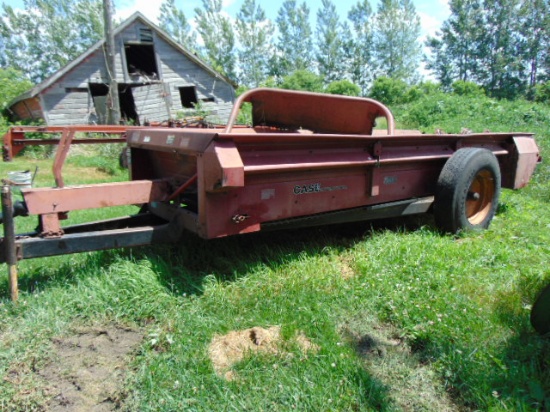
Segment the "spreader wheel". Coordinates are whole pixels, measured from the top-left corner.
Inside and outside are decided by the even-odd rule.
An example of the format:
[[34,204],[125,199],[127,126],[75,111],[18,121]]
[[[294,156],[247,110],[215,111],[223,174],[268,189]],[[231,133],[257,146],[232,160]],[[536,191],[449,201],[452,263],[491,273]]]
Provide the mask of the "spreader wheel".
[[464,148],[458,150],[445,164],[438,179],[434,202],[434,213],[436,225],[442,230],[446,232],[456,233],[462,230],[483,229],[488,227],[495,214],[500,192],[501,180],[500,168],[497,159],[491,151],[479,148]]
[[550,334],[550,284],[544,288],[535,302],[532,308],[530,320],[532,325],[537,332],[542,335]]

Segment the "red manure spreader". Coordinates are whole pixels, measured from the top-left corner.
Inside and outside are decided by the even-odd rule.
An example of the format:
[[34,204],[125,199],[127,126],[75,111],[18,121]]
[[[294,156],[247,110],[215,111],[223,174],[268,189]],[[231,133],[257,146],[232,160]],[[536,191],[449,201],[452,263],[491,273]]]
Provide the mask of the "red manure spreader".
[[[2,240],[0,257],[15,275],[17,260],[78,252],[177,241],[187,230],[207,239],[260,231],[386,218],[430,212],[434,214],[436,226],[443,231],[453,233],[468,229],[487,228],[495,213],[501,188],[518,189],[526,185],[540,160],[538,147],[530,133],[421,134],[417,132],[395,130],[393,117],[389,109],[376,100],[273,89],[254,89],[238,97],[226,127],[220,128],[128,127],[125,137],[130,161],[130,181],[80,186],[64,186],[61,170],[73,133],[63,133],[53,167],[58,188],[22,188],[23,201],[12,204],[9,186],[3,187],[3,218],[5,235]],[[119,205],[141,205],[140,213],[129,217],[69,226],[61,225],[71,211]],[[32,233],[15,235],[13,214],[38,215],[38,229]],[[236,125],[236,120],[243,105],[251,112],[251,126]],[[377,118],[386,128],[375,128]]]

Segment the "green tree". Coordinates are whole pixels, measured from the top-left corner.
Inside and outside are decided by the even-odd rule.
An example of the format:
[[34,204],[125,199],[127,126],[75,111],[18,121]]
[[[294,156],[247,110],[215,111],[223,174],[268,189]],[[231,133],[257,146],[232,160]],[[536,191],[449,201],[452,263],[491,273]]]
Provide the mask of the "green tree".
[[178,43],[191,51],[195,51],[198,49],[197,44],[196,33],[194,33],[184,12],[176,7],[175,0],[165,0],[161,5],[160,10],[159,23],[159,27],[172,37]]
[[369,87],[373,79],[374,72],[373,67],[373,55],[372,51],[373,41],[373,36],[372,24],[373,16],[372,9],[368,0],[363,0],[352,7],[348,15],[348,19],[352,22],[353,36],[350,48],[351,52],[350,61],[350,72],[352,81],[361,88],[361,94],[366,95]]
[[34,82],[40,82],[77,57],[103,37],[103,12],[101,0],[24,0],[24,11],[19,11],[6,4],[2,5],[2,14],[0,18],[0,37],[4,54],[3,64],[14,68],[25,74]]
[[330,82],[343,79],[345,75],[345,71],[344,67],[345,59],[344,49],[345,39],[344,30],[339,21],[339,17],[334,4],[331,0],[322,0],[322,6],[317,13],[317,25],[316,29],[317,45],[316,61],[319,72],[326,82]]
[[441,32],[437,38],[428,38],[427,44],[431,49],[433,58],[428,61],[428,68],[432,70],[445,87],[449,87],[453,80],[467,81],[476,79],[479,69],[479,59],[481,35],[483,31],[483,14],[481,0],[450,0],[449,5],[451,12],[450,17],[443,23]]
[[320,76],[310,71],[304,70],[298,70],[290,75],[284,77],[280,85],[281,88],[291,90],[297,90],[315,92],[323,92],[324,79]]
[[33,85],[29,79],[20,72],[13,68],[0,68],[0,133],[4,133],[7,129],[9,113],[7,113],[7,109],[10,102],[16,97],[30,89]]
[[545,62],[550,62],[550,1],[546,0],[523,0],[520,10],[520,20],[521,48],[523,52],[523,56],[527,64],[529,89],[533,90],[541,78],[550,78],[550,65],[546,67],[546,74],[544,70]]
[[349,81],[350,80],[342,80],[334,81],[328,85],[325,91],[330,94],[333,94],[349,96],[359,96],[361,93],[361,88],[357,85]]
[[480,64],[478,71],[479,82],[484,86],[490,96],[501,98],[512,98],[517,96],[525,90],[525,65],[521,58],[521,54],[517,52],[519,48],[518,36],[519,26],[518,12],[519,8],[519,0],[484,0],[483,6],[484,12],[483,29],[478,46],[478,60]]
[[213,68],[232,79],[236,79],[235,70],[236,61],[235,54],[235,37],[232,24],[228,16],[222,13],[222,0],[202,0],[203,8],[195,8],[195,12],[197,24],[197,30],[201,38],[204,45],[204,51],[207,59]]
[[406,102],[407,98],[408,86],[403,80],[386,77],[378,77],[373,83],[369,96],[387,105],[398,104]]
[[279,35],[276,47],[276,53],[271,60],[270,69],[271,74],[280,77],[284,77],[298,70],[309,70],[312,68],[313,56],[313,49],[312,32],[309,20],[309,16],[310,10],[304,1],[299,7],[296,0],[285,0],[279,10],[276,20]]
[[375,28],[374,45],[379,74],[409,82],[415,82],[418,76],[417,72],[421,56],[421,47],[419,42],[420,30],[420,19],[411,0],[381,0],[377,10],[375,21]]
[[452,83],[452,92],[457,95],[474,97],[485,96],[485,90],[477,84],[469,81],[458,80]]
[[451,17],[445,21],[437,38],[429,38],[428,45],[432,51],[432,57],[428,62],[428,66],[447,88],[455,80],[476,82],[484,87],[490,96],[502,98],[513,98],[524,93],[527,87],[532,89],[540,79],[544,79],[545,71],[544,67],[550,46],[549,33],[549,0],[450,0]]
[[[434,37],[428,37],[425,45],[431,49],[431,53],[429,56],[425,56],[426,68],[432,71],[445,90],[449,90],[455,76],[456,69],[446,45],[440,38]],[[441,36],[441,33],[437,33],[438,36]]]
[[238,40],[241,47],[238,53],[240,69],[240,82],[246,86],[257,87],[266,79],[268,70],[268,58],[270,54],[271,44],[271,34],[273,30],[271,23],[266,17],[264,10],[256,2],[256,0],[245,0],[237,16],[237,28]]
[[549,103],[550,105],[550,80],[544,83],[540,83],[535,86],[534,99],[535,101],[545,103]]

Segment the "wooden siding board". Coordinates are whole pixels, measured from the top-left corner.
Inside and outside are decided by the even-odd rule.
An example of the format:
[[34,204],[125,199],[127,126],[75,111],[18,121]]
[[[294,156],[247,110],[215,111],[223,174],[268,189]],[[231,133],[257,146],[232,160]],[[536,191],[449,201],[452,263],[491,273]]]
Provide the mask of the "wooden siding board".
[[52,86],[43,92],[55,92],[55,90],[65,93],[65,88],[72,87],[87,87],[89,82],[96,83],[102,83],[107,81],[107,73],[105,63],[104,55],[102,50],[98,50],[91,55],[79,65],[72,70],[68,72]]
[[47,113],[49,125],[80,124],[87,124],[95,112],[92,99],[89,93],[74,92],[61,95],[54,93],[46,93],[42,95],[42,101]]
[[167,120],[169,116],[166,105],[164,93],[164,88],[162,84],[152,84],[139,87],[134,87],[132,91],[135,103],[136,109],[140,119],[140,123],[143,124],[145,120],[154,121],[162,121]]

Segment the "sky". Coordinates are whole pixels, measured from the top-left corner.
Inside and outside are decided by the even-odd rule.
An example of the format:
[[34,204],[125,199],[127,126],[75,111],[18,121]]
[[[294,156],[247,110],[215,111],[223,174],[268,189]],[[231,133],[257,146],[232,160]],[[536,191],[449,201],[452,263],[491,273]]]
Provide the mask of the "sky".
[[[449,14],[448,0],[412,0],[421,21],[422,31],[422,40],[428,35],[434,35]],[[116,18],[124,19],[138,10],[156,24],[160,11],[161,0],[114,0],[116,14]],[[265,10],[267,17],[274,21],[284,0],[258,0],[258,4]],[[202,6],[202,0],[176,0],[175,4],[183,11],[188,19],[194,19],[194,9]],[[342,21],[346,19],[349,11],[360,0],[333,0]],[[231,16],[235,17],[245,0],[223,0],[223,10]],[[317,11],[321,6],[321,0],[306,0],[312,19],[312,28],[314,29]],[[4,0],[1,2],[16,8],[23,8],[23,0]],[[373,11],[377,9],[378,0],[370,0]],[[297,0],[300,5],[303,0]]]

